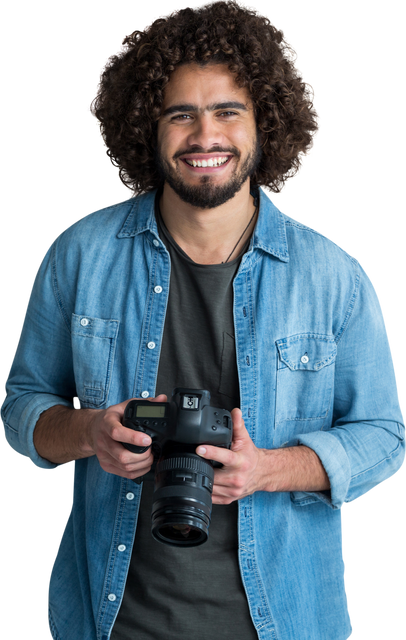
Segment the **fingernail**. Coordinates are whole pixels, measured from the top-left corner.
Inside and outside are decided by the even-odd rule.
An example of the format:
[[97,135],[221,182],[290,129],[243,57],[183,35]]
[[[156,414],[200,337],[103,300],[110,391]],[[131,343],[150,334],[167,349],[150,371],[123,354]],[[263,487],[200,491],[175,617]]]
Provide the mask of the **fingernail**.
[[200,447],[197,449],[197,453],[200,455],[204,455],[206,453],[206,449],[204,447]]
[[145,445],[149,445],[151,442],[151,438],[146,436],[146,437],[143,438],[142,443]]

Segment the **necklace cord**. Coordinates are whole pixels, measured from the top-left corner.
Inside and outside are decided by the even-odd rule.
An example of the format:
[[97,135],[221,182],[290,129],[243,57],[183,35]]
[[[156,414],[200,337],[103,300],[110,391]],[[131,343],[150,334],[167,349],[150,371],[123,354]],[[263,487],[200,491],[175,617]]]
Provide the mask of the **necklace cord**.
[[251,224],[258,210],[258,204],[256,204],[254,211],[254,212],[248,223],[231,252],[225,261],[221,262],[223,264],[227,263],[237,247],[247,230]]

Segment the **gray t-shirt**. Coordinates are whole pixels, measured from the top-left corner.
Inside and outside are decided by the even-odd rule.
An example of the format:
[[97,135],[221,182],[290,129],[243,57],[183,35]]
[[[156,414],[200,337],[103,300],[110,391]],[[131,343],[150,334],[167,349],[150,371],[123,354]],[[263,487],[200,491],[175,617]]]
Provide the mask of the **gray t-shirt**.
[[[212,516],[208,539],[202,546],[185,548],[173,547],[156,542],[151,535],[151,516],[153,481],[144,481],[137,529],[123,601],[110,640],[177,640],[188,637],[198,640],[257,640],[257,635],[251,619],[238,565],[238,512],[237,501],[227,505],[213,505]],[[170,292],[159,365],[156,394],[165,393],[170,398],[173,388],[182,387],[208,389],[211,394],[211,404],[229,410],[239,406],[239,388],[234,339],[232,282],[238,268],[241,256],[229,263],[217,265],[202,265],[194,263],[171,238],[157,211],[157,217],[160,235],[170,254],[171,262]]]

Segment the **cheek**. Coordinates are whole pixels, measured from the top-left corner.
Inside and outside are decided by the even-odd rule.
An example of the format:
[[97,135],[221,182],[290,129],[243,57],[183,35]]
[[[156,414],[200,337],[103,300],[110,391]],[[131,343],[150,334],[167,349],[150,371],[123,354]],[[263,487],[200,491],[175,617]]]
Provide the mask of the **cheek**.
[[245,126],[241,126],[235,127],[231,134],[230,139],[232,139],[233,144],[242,150],[244,149],[251,150],[255,144],[256,138],[256,127],[252,127],[251,123]]
[[184,137],[181,131],[177,130],[178,131],[172,130],[173,131],[164,130],[160,131],[158,130],[158,135],[157,140],[160,153],[166,156],[172,157],[182,146],[182,141],[184,144]]

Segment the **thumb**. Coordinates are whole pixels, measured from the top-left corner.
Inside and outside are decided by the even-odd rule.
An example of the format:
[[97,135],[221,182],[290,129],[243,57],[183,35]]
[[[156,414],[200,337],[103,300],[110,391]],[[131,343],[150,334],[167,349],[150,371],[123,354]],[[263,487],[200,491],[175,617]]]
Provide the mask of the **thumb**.
[[164,394],[159,394],[159,395],[153,398],[150,398],[150,401],[153,402],[167,402],[167,396]]
[[236,408],[231,411],[231,416],[233,424],[233,429],[238,431],[245,430],[244,419],[243,421],[242,415],[242,411],[238,408]]
[[231,414],[233,425],[233,434],[232,445],[231,449],[234,451],[238,451],[243,446],[247,439],[249,439],[249,435],[246,429],[241,410],[237,408],[232,410]]

